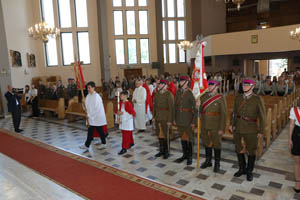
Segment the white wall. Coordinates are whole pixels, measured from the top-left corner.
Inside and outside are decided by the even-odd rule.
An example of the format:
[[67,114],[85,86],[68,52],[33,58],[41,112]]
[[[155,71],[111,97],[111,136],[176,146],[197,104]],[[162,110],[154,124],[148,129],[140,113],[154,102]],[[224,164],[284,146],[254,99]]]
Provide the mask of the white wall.
[[[30,84],[33,76],[37,76],[38,72],[37,68],[28,68],[26,53],[32,53],[36,54],[35,47],[36,43],[37,42],[28,37],[27,29],[33,24],[32,9],[32,4],[34,0],[28,0],[24,1],[20,0],[1,0],[2,4],[4,20],[6,35],[10,67],[12,82],[13,87],[22,88],[27,84]],[[22,67],[12,67],[11,57],[9,51],[11,50],[15,50],[20,52],[22,57]],[[27,68],[28,74],[23,73]]]

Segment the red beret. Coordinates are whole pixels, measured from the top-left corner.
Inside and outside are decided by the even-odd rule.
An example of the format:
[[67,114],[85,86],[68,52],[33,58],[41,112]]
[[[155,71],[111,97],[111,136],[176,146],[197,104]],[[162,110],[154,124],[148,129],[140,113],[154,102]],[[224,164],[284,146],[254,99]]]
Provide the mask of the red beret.
[[161,79],[160,82],[161,83],[168,85],[169,83],[169,81],[164,79]]
[[190,78],[187,76],[180,76],[180,80],[184,80],[188,81]]

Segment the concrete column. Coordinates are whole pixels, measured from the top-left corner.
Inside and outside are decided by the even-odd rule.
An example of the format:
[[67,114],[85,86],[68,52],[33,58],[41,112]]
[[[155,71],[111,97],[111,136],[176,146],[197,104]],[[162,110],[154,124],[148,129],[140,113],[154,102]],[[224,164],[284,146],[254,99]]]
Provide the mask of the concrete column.
[[12,83],[10,70],[9,63],[9,59],[7,43],[5,28],[4,19],[1,0],[0,3],[0,39],[1,43],[0,48],[0,117],[5,115],[7,112],[6,100],[4,96],[4,95],[7,90],[7,85],[11,84]]
[[107,29],[108,31],[107,20],[107,4],[106,0],[97,0],[98,19],[98,23],[99,43],[100,60],[101,74],[101,78],[108,82],[110,78],[110,60],[111,56],[109,54],[109,47],[108,40],[109,42],[108,34]]

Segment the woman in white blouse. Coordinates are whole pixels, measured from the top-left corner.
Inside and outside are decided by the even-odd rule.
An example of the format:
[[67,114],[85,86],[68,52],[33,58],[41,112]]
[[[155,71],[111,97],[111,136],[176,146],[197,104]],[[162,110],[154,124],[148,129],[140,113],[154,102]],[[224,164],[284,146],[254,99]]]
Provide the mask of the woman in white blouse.
[[300,193],[300,122],[300,114],[299,116],[300,111],[299,107],[292,107],[290,111],[290,115],[289,138],[289,146],[291,149],[291,153],[294,157],[294,167],[296,184],[294,189],[296,193]]

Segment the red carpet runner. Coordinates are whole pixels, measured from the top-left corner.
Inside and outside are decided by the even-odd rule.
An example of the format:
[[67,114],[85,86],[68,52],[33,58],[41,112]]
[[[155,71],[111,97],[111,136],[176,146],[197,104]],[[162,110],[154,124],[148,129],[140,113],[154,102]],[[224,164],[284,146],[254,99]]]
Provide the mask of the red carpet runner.
[[88,199],[113,200],[125,199],[136,200],[167,200],[180,199],[191,200],[202,199],[182,192],[136,176],[92,160],[81,157],[31,139],[22,136],[18,134],[13,133],[0,129],[0,152],[6,155],[56,182]]

